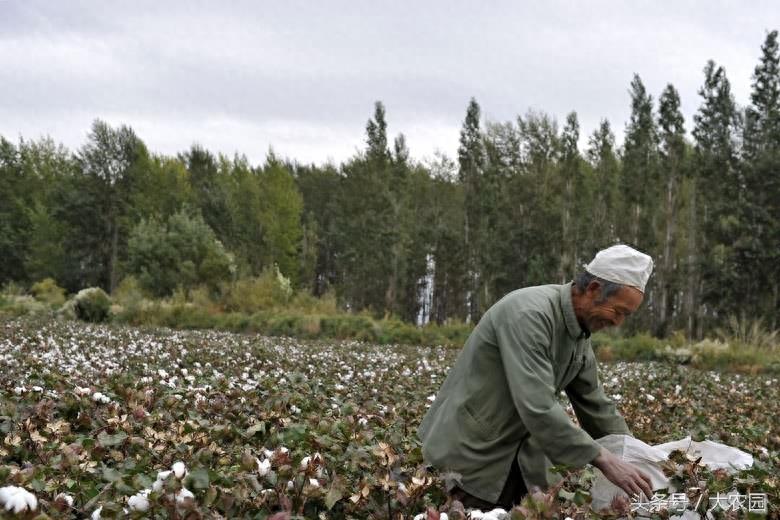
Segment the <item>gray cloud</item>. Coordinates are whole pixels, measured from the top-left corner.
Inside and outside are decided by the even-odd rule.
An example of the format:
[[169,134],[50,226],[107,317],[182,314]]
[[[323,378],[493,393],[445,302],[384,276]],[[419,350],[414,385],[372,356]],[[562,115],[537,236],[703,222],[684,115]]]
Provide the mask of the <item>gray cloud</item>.
[[601,118],[609,118],[619,137],[629,114],[627,89],[634,71],[640,74],[655,98],[669,81],[679,89],[689,129],[696,109],[704,64],[710,57],[726,67],[739,103],[748,103],[751,75],[769,22],[779,19],[780,5],[756,3],[616,2],[477,3],[445,1],[427,2],[233,2],[225,6],[210,2],[139,2],[127,3],[0,0],[0,134],[13,138],[20,134],[32,138],[45,133],[73,148],[81,145],[94,117],[132,125],[152,150],[172,154],[198,142],[216,151],[246,153],[253,162],[261,161],[270,145],[281,154],[307,161],[343,160],[362,146],[364,126],[378,98],[387,105],[390,133],[405,132],[414,157],[431,157],[436,149],[455,155],[458,131],[469,97],[476,96],[488,120],[512,120],[532,107],[562,118],[571,110],[578,111],[584,135],[592,131]]

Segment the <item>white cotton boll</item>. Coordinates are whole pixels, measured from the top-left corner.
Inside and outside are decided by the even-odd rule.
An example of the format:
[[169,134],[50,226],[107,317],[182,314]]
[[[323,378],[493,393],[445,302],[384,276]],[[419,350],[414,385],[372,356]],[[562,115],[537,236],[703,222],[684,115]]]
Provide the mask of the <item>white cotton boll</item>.
[[440,513],[440,520],[448,520],[448,514],[446,513]]
[[60,500],[64,502],[69,506],[67,507],[72,507],[74,502],[74,500],[73,496],[66,493],[60,493],[55,497],[55,501],[60,501]]
[[271,468],[271,464],[270,460],[266,459],[267,460],[261,461],[256,458],[258,469],[258,474],[261,476],[266,476],[269,472]]
[[91,520],[101,520],[101,516],[102,506],[101,506],[94,510],[91,516]]
[[654,396],[650,394],[646,394],[646,396],[645,396],[648,401],[651,402],[655,401],[655,397]]
[[110,402],[110,398],[104,394],[100,392],[94,392],[92,395],[92,400],[96,402],[103,403],[108,403]]
[[272,458],[274,454],[274,451],[263,448],[262,452],[264,456],[268,459]]
[[359,418],[358,423],[360,426],[366,426],[368,423],[368,419],[364,417],[360,417],[362,418]]
[[615,401],[619,401],[622,399],[622,395],[620,394],[613,394],[611,397],[611,399]]
[[20,395],[26,391],[24,387],[14,387],[13,391],[15,395]]
[[35,385],[37,386],[34,386],[30,389],[34,392],[39,393],[43,391],[43,388],[39,386]]
[[300,463],[300,468],[302,469],[306,469],[308,466],[311,459],[311,457],[309,456],[307,456],[303,458]]
[[292,405],[290,409],[291,413],[295,414],[299,414],[301,411],[301,409],[295,405]]
[[287,490],[293,490],[294,486],[293,480],[292,482],[291,480],[287,482]]
[[148,510],[150,504],[148,498],[150,490],[146,489],[129,498],[127,503],[130,510],[135,511],[139,511],[143,512]]
[[179,503],[183,502],[187,499],[194,499],[194,494],[190,491],[187,489],[182,487],[180,491],[176,493],[176,502]]
[[427,514],[425,513],[421,513],[414,516],[413,520],[426,520],[427,518]]
[[18,513],[28,510],[32,511],[36,509],[38,504],[37,499],[34,495],[22,487],[12,486],[7,486],[0,489],[0,506],[7,511],[12,511]]
[[430,402],[434,402],[436,398],[436,396],[437,395],[433,394],[429,396],[428,395],[427,400]]
[[312,487],[319,488],[320,486],[320,485],[319,481],[315,478],[311,478],[309,479],[309,483]]
[[179,479],[183,478],[187,472],[186,467],[183,462],[180,461],[173,463],[172,470],[176,478]]
[[153,491],[158,492],[162,490],[165,481],[170,475],[172,471],[162,471],[158,473],[157,478],[152,487]]

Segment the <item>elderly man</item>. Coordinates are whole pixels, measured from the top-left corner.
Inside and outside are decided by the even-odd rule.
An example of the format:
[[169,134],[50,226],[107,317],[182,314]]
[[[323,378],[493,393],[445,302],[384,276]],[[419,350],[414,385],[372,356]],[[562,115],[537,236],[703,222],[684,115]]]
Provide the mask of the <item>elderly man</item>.
[[[649,477],[601,447],[594,439],[610,434],[630,434],[627,425],[605,394],[598,380],[596,360],[590,342],[590,334],[606,327],[619,325],[640,306],[653,263],[651,257],[624,245],[617,245],[599,252],[571,284],[523,288],[509,293],[490,308],[475,327],[419,428],[425,460],[446,475],[449,494],[467,507],[486,509],[497,505],[509,510],[533,487],[546,488],[556,479],[549,471],[551,464],[581,467],[589,463],[599,468],[610,481],[631,495],[642,492],[648,497],[653,494]],[[556,398],[564,389],[582,428],[575,425]]]

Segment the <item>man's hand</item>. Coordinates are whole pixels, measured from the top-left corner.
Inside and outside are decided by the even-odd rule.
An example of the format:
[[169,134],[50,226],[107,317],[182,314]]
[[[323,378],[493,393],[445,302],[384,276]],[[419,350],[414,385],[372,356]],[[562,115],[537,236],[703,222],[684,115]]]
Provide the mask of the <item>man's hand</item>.
[[633,465],[622,460],[603,447],[600,454],[593,460],[592,464],[600,470],[604,474],[607,479],[627,493],[631,497],[644,493],[648,500],[653,494],[652,483],[650,478]]

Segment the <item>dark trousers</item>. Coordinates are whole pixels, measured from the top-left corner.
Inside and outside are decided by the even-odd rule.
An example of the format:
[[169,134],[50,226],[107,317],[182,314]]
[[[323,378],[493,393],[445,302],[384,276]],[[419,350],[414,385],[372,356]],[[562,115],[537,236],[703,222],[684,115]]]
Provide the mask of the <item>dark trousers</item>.
[[505,484],[497,502],[492,503],[474,496],[456,486],[450,493],[451,499],[460,501],[466,509],[472,508],[487,511],[497,507],[503,508],[508,511],[514,506],[520,504],[523,498],[528,492],[524,482],[520,468],[515,457]]

